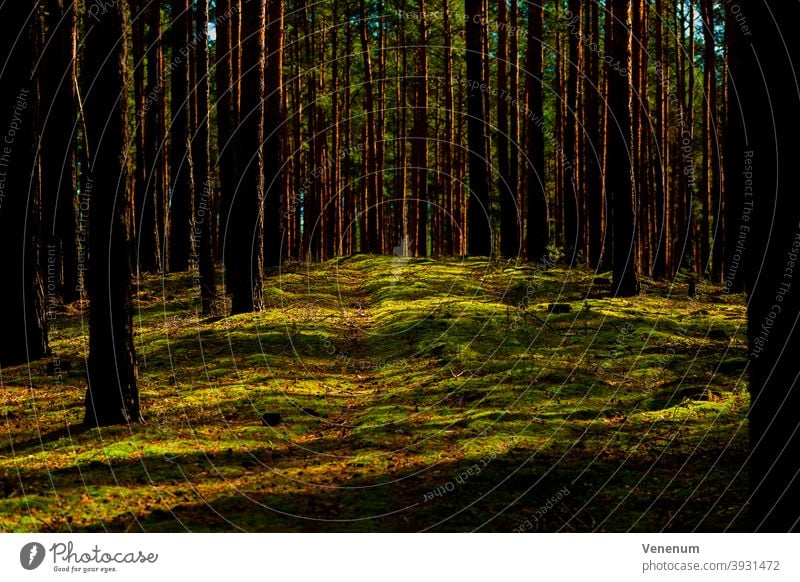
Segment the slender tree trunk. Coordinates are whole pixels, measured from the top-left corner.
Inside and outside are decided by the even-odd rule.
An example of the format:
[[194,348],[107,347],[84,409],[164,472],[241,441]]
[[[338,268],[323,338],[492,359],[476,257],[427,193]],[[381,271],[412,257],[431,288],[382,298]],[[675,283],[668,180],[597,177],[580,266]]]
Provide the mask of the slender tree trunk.
[[131,40],[133,69],[132,73],[133,81],[133,101],[136,114],[135,118],[134,139],[135,152],[132,176],[134,185],[133,206],[133,232],[136,243],[136,250],[134,258],[137,272],[140,270],[138,253],[141,247],[141,240],[148,237],[143,234],[148,174],[146,162],[146,128],[143,118],[143,113],[147,106],[147,95],[145,85],[146,80],[145,55],[146,2],[142,0],[129,1],[131,13]]
[[283,65],[283,23],[284,15],[283,0],[268,0],[267,5],[268,14],[266,70],[265,75],[266,90],[264,164],[265,162],[265,183],[266,195],[264,209],[264,235],[265,247],[264,251],[265,267],[278,266],[281,261],[282,250],[285,240],[282,234],[281,217],[281,207],[286,201],[286,188],[283,152],[283,128],[284,124],[282,71]]
[[140,11],[138,18],[144,18],[144,52],[146,56],[146,63],[137,63],[137,67],[145,67],[144,99],[137,113],[137,123],[143,126],[144,135],[143,150],[143,183],[135,196],[137,232],[137,249],[138,267],[141,272],[158,272],[162,266],[160,243],[162,227],[165,192],[164,183],[167,179],[164,151],[164,120],[162,116],[165,89],[163,75],[163,60],[161,30],[161,13],[159,3],[153,2],[146,7],[142,7],[144,14]]
[[666,169],[668,165],[668,145],[665,133],[666,129],[665,119],[667,114],[669,81],[667,74],[664,44],[664,15],[663,0],[656,0],[655,7],[656,14],[655,25],[655,44],[654,48],[657,61],[655,70],[656,74],[655,103],[655,143],[657,147],[653,162],[655,173],[654,179],[655,231],[654,235],[653,262],[652,276],[657,279],[666,277],[667,241],[666,182]]
[[519,97],[519,9],[518,0],[511,0],[510,11],[510,28],[513,32],[510,36],[509,59],[509,94],[512,104],[509,110],[510,124],[510,132],[509,136],[510,148],[508,182],[516,214],[515,234],[516,238],[517,257],[522,253],[524,213],[521,205],[519,171],[519,162],[521,149],[519,117],[520,107],[518,103]]
[[[704,124],[707,129],[703,132],[706,142],[704,148],[704,166],[706,205],[712,216],[712,222],[710,226],[711,248],[708,255],[704,255],[706,262],[703,271],[708,271],[708,261],[711,261],[710,276],[713,282],[720,283],[722,276],[722,260],[724,233],[722,226],[721,211],[723,207],[722,194],[722,162],[720,152],[720,131],[718,110],[719,106],[718,97],[716,68],[717,64],[716,55],[714,4],[712,0],[701,0],[701,13],[704,24]],[[709,218],[707,213],[703,220],[707,228]]]
[[97,20],[87,17],[83,73],[87,82],[84,107],[90,156],[86,192],[90,199],[90,237],[88,295],[90,300],[89,317],[90,329],[85,423],[90,426],[142,422],[137,385],[137,365],[133,337],[131,290],[131,194],[127,177],[128,132],[127,125],[128,102],[126,98],[127,74],[127,51],[124,36],[128,25],[125,7],[119,3],[108,8]]
[[527,109],[526,114],[528,147],[527,154],[531,167],[526,168],[528,176],[527,183],[527,256],[529,261],[537,261],[546,256],[549,233],[544,150],[544,111],[542,82],[543,74],[544,21],[542,4],[529,4],[527,63]]
[[40,150],[42,173],[42,194],[44,210],[43,232],[45,245],[53,257],[53,263],[48,262],[48,280],[53,270],[64,304],[73,302],[80,297],[80,283],[78,273],[76,203],[76,157],[73,127],[76,116],[76,99],[74,87],[76,43],[76,12],[72,4],[63,0],[47,0],[45,25],[47,29],[42,58],[41,90],[42,94],[42,146]]
[[240,186],[232,201],[226,240],[232,247],[226,255],[228,262],[226,269],[230,271],[229,291],[232,296],[232,314],[259,311],[262,307],[263,279],[263,231],[262,208],[264,194],[263,167],[264,107],[265,85],[264,73],[265,53],[265,16],[266,0],[251,0],[243,4],[242,23],[242,117],[234,135],[237,145],[237,154],[242,166],[240,173]]
[[[567,72],[566,115],[564,121],[564,149],[568,162],[565,168],[563,199],[565,256],[569,265],[576,260],[578,250],[580,246],[579,226],[581,219],[579,213],[579,189],[577,181],[576,168],[578,145],[577,133],[578,119],[578,79],[581,66],[580,59],[579,29],[568,35],[569,58]],[[581,16],[581,5],[579,0],[569,0],[569,11],[577,21],[579,27]]]
[[514,97],[508,90],[508,13],[506,0],[500,0],[498,4],[497,84],[498,97],[497,104],[497,134],[496,141],[499,177],[500,207],[500,228],[501,254],[506,257],[519,256],[519,241],[520,217],[515,197],[515,185],[511,184],[509,150],[509,109],[508,104]]
[[196,210],[194,235],[200,281],[202,310],[205,315],[211,314],[217,293],[216,288],[214,254],[212,236],[216,223],[216,218],[212,212],[215,207],[216,189],[211,179],[209,163],[210,156],[209,61],[208,31],[209,11],[208,0],[197,0],[196,9],[196,23],[197,37],[195,58],[196,72],[197,116],[198,124],[194,152],[196,156],[194,168],[196,177],[195,206]]
[[450,255],[454,254],[454,241],[458,227],[458,223],[455,213],[455,194],[456,166],[454,156],[454,128],[455,124],[454,97],[452,81],[453,70],[452,63],[452,35],[449,6],[447,0],[442,0],[441,6],[443,18],[442,22],[444,43],[443,50],[443,58],[444,72],[443,76],[444,118],[442,152],[443,163],[440,170],[442,174],[443,226],[442,254]]
[[[232,11],[235,5],[229,0],[217,0],[216,11],[216,65],[215,70],[216,86],[218,171],[220,187],[220,224],[222,232],[229,232],[230,220],[230,210],[237,187],[239,176],[237,169],[236,148],[233,138],[236,125],[236,115],[234,111],[234,81],[232,76],[234,71],[233,34],[233,21]],[[219,241],[223,252],[220,253],[226,266],[226,286],[232,285],[227,267],[234,259],[237,252],[233,245],[226,243],[225,237],[221,236]]]
[[[428,124],[428,77],[426,45],[427,41],[427,27],[426,18],[419,18],[419,38],[417,51],[417,64],[416,77],[414,85],[415,89],[414,123],[412,131],[412,149],[413,195],[415,200],[412,206],[415,225],[413,247],[414,256],[427,256],[428,172],[427,174],[428,158],[427,130]],[[425,0],[420,0],[418,9],[420,14],[425,14],[426,10]]]
[[[331,40],[331,123],[331,158],[330,162],[331,182],[331,194],[326,219],[329,225],[329,231],[327,245],[327,251],[330,256],[341,256],[341,240],[342,235],[341,226],[341,187],[340,128],[341,120],[340,116],[339,71],[339,32],[338,27],[334,26],[330,28]],[[338,0],[334,0],[333,7],[333,13],[338,15],[340,8]]]
[[467,251],[472,256],[489,256],[491,252],[491,238],[489,196],[490,182],[487,159],[486,144],[486,120],[484,116],[484,96],[480,87],[489,81],[484,77],[482,64],[483,50],[481,15],[481,0],[465,0],[466,24],[466,70],[468,87],[467,92],[469,183],[470,194],[467,208],[468,216],[468,240]]
[[[583,90],[585,127],[586,137],[584,144],[585,173],[584,178],[587,209],[587,233],[589,266],[593,269],[599,269],[602,257],[602,227],[603,199],[602,174],[602,139],[601,114],[599,108],[599,96],[601,91],[599,69],[599,54],[594,51],[586,51],[584,61],[586,69],[585,81]],[[584,3],[588,25],[590,42],[599,42],[599,6],[595,0],[589,0]]]
[[360,0],[360,35],[364,74],[364,107],[366,111],[366,144],[365,160],[366,164],[364,179],[366,185],[364,202],[362,211],[364,220],[364,231],[362,235],[362,251],[369,253],[379,252],[377,231],[380,226],[377,221],[378,188],[379,178],[377,163],[376,125],[375,103],[370,45],[368,30],[369,23],[366,8],[366,0]]
[[[615,296],[632,296],[640,293],[635,261],[636,234],[630,146],[632,141],[631,128],[630,78],[608,71],[608,102],[612,121],[609,125],[607,139],[607,156],[609,161],[606,174],[606,190],[611,200],[612,212],[613,277],[612,289]],[[612,35],[609,53],[614,63],[623,63],[630,71],[630,0],[609,0],[608,4],[612,14]]]
[[190,61],[192,38],[192,13],[189,0],[172,0],[172,27],[170,31],[172,38],[171,109],[171,121],[170,162],[172,182],[170,201],[170,242],[169,270],[179,272],[188,270],[193,252],[193,194],[195,189],[191,151],[191,106],[189,95],[191,88]]

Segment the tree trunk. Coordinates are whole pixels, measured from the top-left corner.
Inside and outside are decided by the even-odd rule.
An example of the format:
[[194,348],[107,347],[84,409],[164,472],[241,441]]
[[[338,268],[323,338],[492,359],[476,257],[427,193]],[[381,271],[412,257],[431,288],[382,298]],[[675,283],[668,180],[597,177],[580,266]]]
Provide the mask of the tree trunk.
[[41,78],[42,104],[46,106],[42,112],[42,143],[47,145],[41,148],[43,206],[45,210],[44,239],[49,252],[53,252],[54,264],[48,263],[48,271],[54,270],[64,304],[73,302],[80,298],[80,286],[77,244],[76,199],[76,157],[73,127],[76,116],[76,99],[74,86],[76,45],[76,12],[73,4],[59,0],[48,0],[46,18],[47,34],[42,62],[42,73]]
[[[584,59],[586,74],[583,92],[584,104],[584,118],[586,137],[584,144],[585,173],[583,177],[587,207],[587,234],[589,267],[596,270],[600,269],[602,257],[602,217],[603,213],[602,154],[603,145],[602,140],[601,114],[599,108],[599,97],[601,92],[599,68],[599,55],[596,51],[587,50]],[[595,0],[588,0],[584,4],[591,42],[599,42],[599,6]]]
[[133,337],[131,290],[131,194],[127,177],[128,134],[127,127],[127,52],[124,37],[128,25],[125,7],[119,3],[110,7],[96,20],[91,16],[87,19],[83,70],[87,86],[84,107],[90,156],[86,192],[90,200],[90,237],[88,295],[90,301],[89,316],[90,329],[85,424],[92,426],[141,422],[137,380],[137,365]]
[[363,62],[364,86],[364,107],[366,111],[366,135],[365,170],[364,179],[366,187],[364,204],[362,209],[364,229],[362,233],[362,252],[371,253],[379,252],[378,243],[378,232],[377,213],[379,176],[377,165],[376,125],[375,114],[375,104],[371,57],[370,52],[370,42],[368,36],[368,21],[365,0],[360,0],[360,16],[361,20],[359,29]]
[[[428,154],[427,133],[428,121],[428,77],[426,45],[427,41],[427,27],[426,18],[419,18],[419,41],[416,49],[417,55],[417,64],[414,99],[414,123],[412,131],[412,189],[414,200],[412,210],[416,227],[412,233],[413,239],[413,256],[421,257],[427,255],[427,234],[428,188],[427,178]],[[419,7],[419,14],[425,14],[425,0],[420,0]]]
[[512,257],[519,256],[519,242],[520,216],[515,197],[516,186],[511,184],[509,152],[509,109],[508,104],[514,97],[508,90],[508,14],[506,0],[500,0],[498,4],[497,84],[498,97],[497,104],[497,133],[496,142],[499,178],[500,206],[500,243],[501,254],[506,257]]
[[272,267],[281,264],[282,247],[285,243],[281,222],[281,205],[285,204],[286,194],[285,171],[283,153],[283,128],[284,124],[282,72],[283,62],[283,34],[284,4],[283,0],[267,0],[268,17],[266,71],[265,76],[266,89],[264,162],[265,166],[265,185],[266,195],[264,207],[264,235],[265,247],[264,251],[265,267]]
[[[234,198],[239,177],[237,169],[236,146],[233,140],[236,116],[234,109],[234,82],[232,77],[234,69],[233,36],[233,18],[231,14],[234,4],[229,0],[217,0],[216,13],[216,65],[215,69],[216,83],[217,129],[217,161],[220,189],[220,222],[221,230],[225,231],[229,228],[230,208]],[[228,265],[235,259],[236,251],[232,245],[227,244],[223,235],[220,242],[224,265]],[[226,269],[225,283],[228,287],[231,283],[229,278],[230,272]]]
[[160,271],[162,262],[160,246],[164,207],[164,201],[167,196],[164,185],[167,180],[167,168],[165,162],[164,138],[165,134],[163,111],[165,98],[161,25],[161,12],[159,4],[153,1],[145,10],[145,14],[139,13],[139,18],[145,18],[144,47],[147,63],[137,63],[137,67],[145,67],[145,78],[144,99],[137,113],[137,124],[143,125],[144,135],[143,147],[144,181],[135,198],[137,229],[137,248],[138,266],[140,271],[154,273]]
[[662,0],[656,0],[655,7],[656,12],[655,25],[655,55],[658,62],[655,70],[656,74],[655,103],[655,131],[656,155],[653,163],[655,172],[654,181],[654,205],[655,223],[652,276],[656,279],[663,279],[666,275],[667,270],[668,228],[668,214],[666,210],[667,175],[669,147],[667,137],[667,125],[665,121],[668,115],[669,91],[669,84],[667,64],[664,43],[664,21],[665,15]]
[[232,201],[225,244],[233,246],[225,254],[228,261],[225,266],[229,273],[230,282],[228,291],[232,294],[232,314],[259,311],[262,307],[263,269],[263,222],[261,213],[264,193],[263,170],[264,103],[265,83],[264,73],[265,53],[265,14],[266,0],[251,0],[243,4],[242,23],[242,69],[244,73],[241,81],[242,103],[242,117],[233,138],[237,146],[237,155],[242,167],[240,171],[240,185]]
[[130,4],[131,16],[131,40],[133,71],[133,99],[135,111],[134,141],[135,151],[132,176],[134,185],[133,204],[133,233],[136,243],[134,258],[137,272],[140,270],[138,253],[141,246],[140,240],[147,237],[143,235],[144,221],[148,175],[146,161],[146,128],[143,117],[147,104],[145,54],[146,2],[142,0],[131,0]]
[[[612,290],[615,296],[631,296],[639,294],[639,286],[635,263],[635,250],[636,240],[634,202],[630,148],[632,139],[631,130],[630,78],[616,73],[610,66],[607,70],[608,80],[608,100],[610,111],[610,120],[607,137],[607,154],[606,190],[611,202],[613,216],[612,220],[613,272]],[[608,0],[612,16],[612,26],[610,54],[613,63],[622,63],[630,71],[630,0]]]
[[490,184],[488,170],[486,146],[486,120],[484,116],[484,96],[480,86],[484,86],[489,80],[484,78],[482,65],[483,51],[481,16],[482,12],[481,8],[482,0],[465,0],[466,21],[465,26],[466,43],[467,111],[469,183],[470,194],[467,208],[468,216],[468,240],[467,251],[472,256],[489,256],[491,252],[491,238],[489,196]]
[[6,280],[0,300],[0,314],[4,329],[0,335],[0,365],[6,366],[41,358],[49,352],[48,344],[44,287],[40,269],[44,266],[41,254],[41,194],[35,149],[37,134],[34,109],[38,101],[38,89],[32,80],[34,29],[35,17],[29,17],[32,8],[22,3],[5,3],[0,9],[0,16],[9,33],[3,36],[2,43],[3,66],[0,70],[0,79],[3,89],[0,93],[0,126],[4,132],[0,155],[0,242],[4,251],[0,255],[0,267]]
[[746,247],[750,268],[745,269],[748,294],[748,330],[750,353],[750,397],[749,425],[751,452],[749,458],[752,529],[759,532],[800,531],[800,395],[797,360],[800,349],[800,288],[796,261],[800,248],[800,199],[797,194],[796,165],[800,149],[798,145],[800,99],[796,90],[786,88],[792,69],[800,58],[800,39],[793,29],[800,18],[800,3],[769,0],[745,5],[750,11],[740,10],[746,20],[729,19],[729,25],[748,28],[738,30],[744,35],[742,50],[730,64],[738,95],[738,106],[733,113],[747,130],[746,151],[732,152],[739,171],[752,171],[744,183],[743,206],[744,221],[751,227],[751,243]]
[[210,175],[210,162],[209,57],[208,35],[209,5],[208,0],[198,0],[196,6],[196,23],[197,37],[195,59],[196,72],[197,116],[198,125],[194,142],[196,186],[195,195],[195,206],[196,210],[194,236],[201,291],[202,312],[206,315],[211,314],[216,296],[215,268],[212,230],[216,227],[216,218],[213,212],[215,207],[216,189]]
[[180,272],[188,270],[193,253],[193,194],[195,190],[193,175],[191,148],[191,109],[189,96],[191,89],[191,77],[192,13],[189,0],[172,0],[172,27],[170,31],[172,51],[171,71],[171,117],[170,163],[172,182],[172,189],[170,199],[169,271]]
[[[569,265],[573,264],[577,258],[577,253],[580,246],[579,225],[581,220],[580,216],[579,189],[577,181],[576,169],[578,146],[577,131],[578,127],[578,84],[579,70],[581,66],[580,59],[579,29],[568,35],[569,58],[567,72],[566,115],[564,121],[564,151],[567,157],[565,171],[563,197],[565,257]],[[579,0],[569,0],[568,6],[573,19],[577,19],[578,27],[581,20],[581,5]]]
[[544,117],[542,79],[543,75],[543,48],[544,22],[542,5],[534,3],[529,5],[527,61],[527,109],[525,117],[527,124],[527,155],[531,166],[527,169],[527,257],[529,261],[537,261],[548,255],[549,229],[546,190],[544,146]]
[[510,122],[510,132],[509,137],[510,147],[508,180],[516,215],[515,220],[516,252],[518,257],[522,252],[524,215],[519,192],[520,183],[519,176],[519,161],[522,148],[520,141],[519,104],[513,105],[519,98],[519,9],[518,0],[511,0],[510,15],[510,29],[514,32],[510,36],[509,59],[509,96],[513,103],[509,110]]

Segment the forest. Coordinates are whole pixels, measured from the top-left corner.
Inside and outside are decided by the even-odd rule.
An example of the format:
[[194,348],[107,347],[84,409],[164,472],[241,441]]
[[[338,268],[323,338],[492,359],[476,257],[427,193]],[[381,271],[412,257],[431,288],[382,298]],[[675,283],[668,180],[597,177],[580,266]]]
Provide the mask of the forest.
[[798,1],[794,0],[121,0],[0,1],[7,32],[0,40],[0,418],[0,532],[381,532],[418,531],[549,532],[783,532],[800,530],[800,306],[800,194],[794,174],[800,131]]

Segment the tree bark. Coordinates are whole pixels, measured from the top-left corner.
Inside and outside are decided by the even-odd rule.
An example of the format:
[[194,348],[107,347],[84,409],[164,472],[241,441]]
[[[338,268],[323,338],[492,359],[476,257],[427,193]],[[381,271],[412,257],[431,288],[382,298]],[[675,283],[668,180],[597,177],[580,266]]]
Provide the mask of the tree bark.
[[210,175],[210,131],[209,46],[208,42],[209,6],[208,0],[196,0],[196,50],[195,54],[197,109],[197,129],[194,143],[196,187],[195,192],[195,206],[196,212],[193,235],[201,294],[201,306],[203,314],[208,315],[212,313],[213,305],[217,295],[213,241],[213,230],[216,226],[215,207],[216,189]]
[[282,70],[283,66],[283,34],[284,4],[283,0],[268,0],[267,5],[268,16],[266,69],[265,73],[266,95],[265,117],[265,185],[266,195],[264,207],[264,248],[265,267],[279,266],[281,262],[282,248],[286,242],[282,232],[281,215],[281,208],[286,199],[286,174],[283,155],[283,131],[284,123]]
[[0,72],[0,79],[3,89],[0,93],[0,125],[3,143],[0,149],[0,243],[4,252],[0,253],[0,268],[7,279],[0,296],[0,317],[3,323],[3,331],[0,335],[0,365],[6,366],[41,358],[49,352],[48,344],[44,287],[40,269],[44,266],[41,251],[41,191],[35,151],[37,134],[35,108],[38,101],[37,84],[32,77],[34,53],[34,30],[35,16],[30,16],[31,7],[22,3],[5,3],[0,10],[0,16],[9,33],[0,40],[4,64]]
[[43,109],[41,115],[43,146],[40,151],[42,170],[42,194],[45,218],[43,226],[45,244],[54,254],[54,264],[48,264],[48,271],[55,270],[59,291],[65,304],[76,301],[81,295],[78,260],[76,206],[76,156],[73,130],[76,117],[76,99],[74,86],[76,45],[76,12],[73,4],[60,0],[48,0],[46,18],[47,33],[42,61],[41,88]]
[[527,62],[527,110],[525,116],[527,127],[527,155],[530,165],[527,169],[527,257],[529,261],[538,261],[548,254],[549,231],[545,168],[544,145],[545,139],[544,132],[543,67],[544,21],[543,6],[539,3],[531,3],[529,7]]
[[488,81],[483,75],[482,60],[483,56],[482,25],[480,24],[482,13],[482,0],[465,0],[465,11],[466,15],[465,32],[466,37],[467,111],[469,185],[470,193],[467,207],[468,237],[467,252],[474,256],[489,256],[492,250],[490,221],[489,192],[490,187],[486,147],[486,120],[484,116],[484,96],[481,89]]
[[738,27],[742,37],[741,51],[730,64],[738,101],[735,116],[746,132],[745,152],[732,152],[739,172],[751,171],[744,184],[742,210],[747,225],[751,227],[751,240],[747,244],[748,266],[745,277],[748,294],[748,330],[750,353],[750,399],[749,424],[751,451],[749,459],[752,529],[759,532],[800,531],[800,381],[798,377],[797,354],[800,349],[800,290],[796,260],[800,247],[800,199],[797,194],[796,165],[800,149],[797,139],[800,123],[797,113],[800,101],[797,90],[786,85],[800,56],[800,39],[793,28],[800,19],[800,3],[777,0],[743,4],[738,18],[729,19],[728,25]]
[[[413,256],[421,257],[427,255],[428,176],[428,147],[427,140],[428,114],[428,71],[426,46],[427,42],[427,27],[426,18],[419,18],[419,39],[417,49],[417,66],[414,84],[414,122],[412,130],[412,189],[414,200],[412,206],[415,228],[412,233],[413,239]],[[425,0],[420,0],[418,9],[420,14],[426,14]]]
[[241,119],[233,138],[237,144],[237,154],[241,168],[240,184],[232,200],[225,244],[232,246],[226,254],[230,283],[228,291],[232,294],[232,314],[258,311],[262,308],[263,270],[263,231],[262,208],[264,194],[263,167],[264,105],[265,83],[264,73],[265,53],[265,0],[251,0],[243,4],[242,23],[242,104]]
[[[639,294],[639,285],[635,262],[636,239],[633,184],[632,180],[630,78],[617,73],[609,67],[607,71],[608,79],[608,98],[610,117],[607,138],[607,154],[606,190],[611,202],[613,216],[612,220],[613,270],[612,291],[615,296],[633,296]],[[609,0],[608,4],[612,15],[612,26],[610,54],[613,63],[622,63],[630,72],[630,0]]]
[[193,194],[195,190],[192,162],[191,133],[191,105],[189,97],[191,89],[191,77],[192,13],[189,0],[172,0],[172,27],[170,31],[172,51],[171,71],[171,113],[170,172],[172,180],[172,189],[170,198],[169,271],[180,272],[188,270],[193,253]]
[[580,243],[579,226],[581,221],[580,212],[578,177],[576,171],[578,157],[578,90],[579,72],[581,68],[581,60],[579,39],[581,15],[581,5],[579,0],[569,0],[569,10],[576,22],[577,30],[571,32],[568,37],[569,57],[567,71],[566,114],[564,120],[564,151],[567,157],[565,170],[563,195],[564,235],[565,257],[570,266],[576,261]]
[[88,294],[90,302],[89,315],[90,329],[85,424],[93,426],[142,422],[137,384],[137,365],[133,337],[131,293],[131,194],[128,181],[127,78],[127,49],[124,40],[128,25],[125,6],[117,2],[101,15],[87,18],[83,71],[88,89],[85,94],[84,108],[90,156],[86,192],[90,202],[90,236]]
[[499,178],[500,206],[500,242],[501,254],[506,257],[514,257],[520,255],[519,242],[519,235],[521,223],[521,217],[517,206],[515,193],[517,185],[512,185],[509,154],[509,110],[508,103],[516,97],[508,91],[508,13],[506,0],[501,0],[498,4],[498,33],[497,56],[497,89],[498,93],[497,110],[497,133],[496,142]]

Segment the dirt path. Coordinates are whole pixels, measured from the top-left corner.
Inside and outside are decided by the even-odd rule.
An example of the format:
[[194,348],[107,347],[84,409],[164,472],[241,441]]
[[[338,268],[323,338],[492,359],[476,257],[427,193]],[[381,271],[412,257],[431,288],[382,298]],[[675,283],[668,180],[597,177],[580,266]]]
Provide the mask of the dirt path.
[[324,353],[329,375],[338,377],[343,385],[339,392],[344,398],[341,410],[327,418],[322,433],[323,438],[331,436],[331,431],[339,438],[350,436],[358,415],[368,408],[378,388],[370,373],[372,367],[369,338],[373,324],[370,296],[366,288],[367,275],[363,271],[341,263],[330,275],[336,288],[337,296],[337,314],[331,326],[338,334],[338,338],[329,342]]

